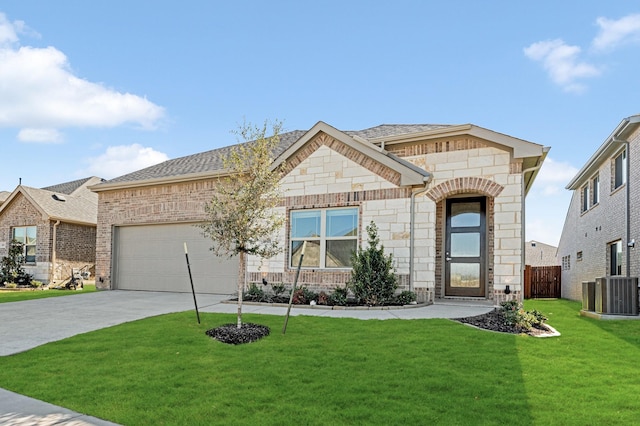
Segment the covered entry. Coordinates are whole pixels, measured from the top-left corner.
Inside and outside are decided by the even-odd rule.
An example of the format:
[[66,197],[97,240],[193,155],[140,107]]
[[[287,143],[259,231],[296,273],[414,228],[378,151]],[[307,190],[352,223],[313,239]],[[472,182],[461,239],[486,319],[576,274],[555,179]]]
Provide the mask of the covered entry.
[[188,246],[189,256],[195,289],[198,293],[232,294],[237,290],[238,258],[216,257],[210,249],[212,241],[202,236],[199,229],[191,224],[155,224],[153,225],[119,226],[114,228],[113,262],[112,281],[115,289],[156,291],[191,292],[184,251],[184,241]]

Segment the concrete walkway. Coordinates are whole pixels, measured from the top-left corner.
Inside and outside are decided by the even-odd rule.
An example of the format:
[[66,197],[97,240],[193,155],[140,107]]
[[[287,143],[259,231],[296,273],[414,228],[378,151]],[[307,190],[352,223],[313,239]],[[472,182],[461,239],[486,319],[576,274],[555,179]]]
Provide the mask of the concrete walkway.
[[[88,332],[148,317],[194,309],[193,296],[188,293],[117,291],[107,291],[78,295],[0,304],[0,357],[25,351],[44,344]],[[0,425],[64,425],[68,426],[101,425],[115,425],[109,422],[70,411],[64,408],[8,391],[0,388]],[[403,319],[454,318],[480,315],[492,310],[493,306],[485,303],[458,301],[447,301],[428,306],[403,309],[332,310],[321,307],[293,307],[291,315],[309,315],[338,318],[375,319]],[[221,303],[230,296],[197,294],[199,312],[236,313],[236,304]],[[287,308],[248,304],[243,306],[243,313],[254,313],[285,316]]]

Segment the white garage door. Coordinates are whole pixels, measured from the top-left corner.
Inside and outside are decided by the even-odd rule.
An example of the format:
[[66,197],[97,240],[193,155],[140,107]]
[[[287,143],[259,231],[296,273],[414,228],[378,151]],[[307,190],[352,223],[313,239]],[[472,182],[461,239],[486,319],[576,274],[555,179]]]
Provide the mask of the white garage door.
[[238,258],[217,257],[209,248],[213,245],[212,240],[203,237],[200,229],[190,224],[169,224],[165,225],[117,226],[114,236],[114,285],[116,289],[158,291],[191,292],[191,288],[184,250],[184,243],[187,243],[191,268],[195,290],[199,293],[232,294],[237,290]]

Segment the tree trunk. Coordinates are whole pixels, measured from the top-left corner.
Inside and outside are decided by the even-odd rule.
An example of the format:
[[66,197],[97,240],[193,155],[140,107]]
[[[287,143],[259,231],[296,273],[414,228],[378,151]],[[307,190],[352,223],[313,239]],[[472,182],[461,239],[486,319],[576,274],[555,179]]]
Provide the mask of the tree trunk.
[[238,300],[237,309],[237,328],[240,329],[242,325],[242,311],[243,293],[245,281],[246,257],[246,253],[241,251],[239,254],[239,273],[237,281]]

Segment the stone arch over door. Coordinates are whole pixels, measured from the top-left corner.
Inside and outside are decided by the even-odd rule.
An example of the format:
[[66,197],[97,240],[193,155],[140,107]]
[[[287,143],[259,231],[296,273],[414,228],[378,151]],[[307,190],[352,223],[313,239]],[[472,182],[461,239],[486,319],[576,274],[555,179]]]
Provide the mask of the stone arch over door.
[[494,265],[494,200],[502,191],[504,187],[489,179],[468,177],[469,178],[457,178],[441,183],[428,191],[426,195],[436,203],[436,259],[435,276],[436,280],[435,291],[435,297],[440,298],[444,296],[444,261],[446,230],[446,199],[456,196],[467,196],[471,197],[480,195],[486,197],[487,258],[486,289],[486,296],[489,300],[493,297]]

